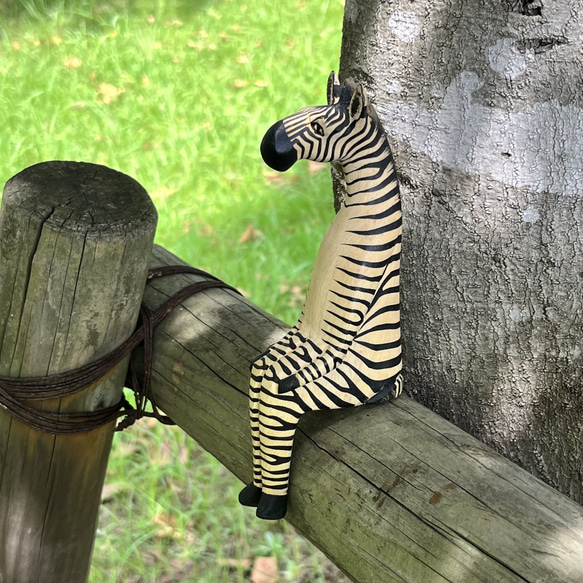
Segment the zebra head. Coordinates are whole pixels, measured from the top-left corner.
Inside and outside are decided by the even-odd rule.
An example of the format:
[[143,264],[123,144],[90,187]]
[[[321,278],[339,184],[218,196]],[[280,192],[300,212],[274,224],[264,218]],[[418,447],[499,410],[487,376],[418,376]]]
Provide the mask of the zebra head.
[[261,152],[264,162],[273,169],[282,172],[288,170],[297,160],[306,159],[318,162],[344,161],[350,157],[350,147],[351,137],[361,135],[371,123],[375,123],[377,118],[364,89],[361,85],[348,80],[341,87],[337,75],[333,71],[329,76],[327,90],[327,105],[304,108],[297,113],[275,123],[266,133],[261,144]]

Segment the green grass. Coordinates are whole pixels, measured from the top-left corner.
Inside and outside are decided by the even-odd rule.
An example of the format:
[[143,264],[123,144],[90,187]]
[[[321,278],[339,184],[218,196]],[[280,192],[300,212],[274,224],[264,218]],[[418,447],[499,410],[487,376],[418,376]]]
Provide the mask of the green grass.
[[[23,168],[44,160],[69,159],[104,164],[133,176],[149,191],[160,213],[157,241],[192,264],[210,271],[244,291],[253,302],[291,324],[297,318],[319,242],[333,215],[329,172],[303,163],[284,175],[274,175],[261,162],[258,145],[269,124],[305,106],[324,102],[328,71],[338,68],[343,10],[342,0],[276,2],[223,0],[110,0],[103,2],[52,0],[0,1],[0,108],[3,124],[0,134],[0,180],[4,182]],[[235,502],[241,484],[178,429],[143,423],[116,437],[108,473],[106,495],[102,505],[90,579],[91,583],[188,581],[197,582],[247,581],[253,558],[266,555],[278,559],[279,581],[302,582],[341,581],[331,565],[284,523],[264,523]]]
[[[208,269],[241,288],[259,305],[292,323],[298,313],[293,298],[279,294],[279,284],[306,287],[323,225],[330,221],[332,210],[328,171],[312,178],[305,164],[274,181],[260,159],[258,147],[263,134],[272,122],[308,104],[323,103],[327,73],[338,65],[342,11],[340,0],[318,2],[254,3],[247,5],[234,0],[202,2],[197,9],[188,6],[195,2],[128,2],[89,3],[53,2],[54,9],[41,14],[40,1],[27,0],[23,17],[3,21],[0,65],[1,99],[5,131],[0,134],[1,181],[38,160],[76,159],[109,165],[138,179],[150,193],[161,214],[157,241],[197,266]],[[250,223],[262,236],[245,244],[238,243]]]

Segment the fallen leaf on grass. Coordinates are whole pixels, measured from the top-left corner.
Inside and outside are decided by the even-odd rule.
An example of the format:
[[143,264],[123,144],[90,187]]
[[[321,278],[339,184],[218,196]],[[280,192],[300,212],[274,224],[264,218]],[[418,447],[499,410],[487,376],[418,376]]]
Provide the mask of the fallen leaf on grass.
[[[152,417],[144,417],[137,420],[134,425],[135,427],[143,430],[144,427],[150,429],[160,426],[158,420]],[[144,440],[144,445],[151,445],[150,439]]]
[[277,583],[278,577],[277,560],[273,557],[257,557],[254,562],[250,579],[252,583]]
[[156,202],[164,202],[177,192],[177,189],[173,188],[169,188],[162,184],[160,187],[151,193],[152,199]]
[[207,223],[203,223],[203,224],[199,226],[198,231],[199,236],[204,237],[209,237],[213,235],[214,233],[214,229],[211,224]]
[[177,539],[181,537],[180,532],[176,528],[176,518],[174,515],[167,513],[158,513],[154,519],[154,523],[159,527],[156,531],[156,538],[173,538]]
[[164,557],[161,551],[154,549],[150,549],[144,552],[143,559],[146,566],[152,566],[162,561]]
[[191,573],[194,566],[192,560],[185,560],[177,559],[172,561],[170,565],[172,569],[171,573],[162,576],[156,579],[157,583],[167,583],[188,582],[192,581]]
[[216,562],[218,566],[222,567],[226,567],[234,569],[246,571],[249,570],[252,564],[252,560],[250,559],[223,558],[218,558]]
[[306,289],[299,285],[295,285],[291,286],[285,283],[281,283],[278,288],[280,296],[289,294],[289,298],[287,304],[288,307],[294,308],[298,308],[302,306],[304,302],[306,293]]
[[115,495],[124,490],[128,488],[128,484],[124,483],[116,482],[118,483],[107,483],[103,485],[101,496],[101,502],[105,502],[113,498]]
[[245,230],[239,239],[237,243],[241,244],[255,240],[262,237],[263,233],[260,231],[255,229],[253,223],[249,223]]
[[191,571],[193,567],[193,561],[189,559],[173,559],[170,564],[172,568],[176,571],[182,572]]
[[118,88],[111,84],[107,83],[102,83],[97,87],[97,92],[98,96],[97,101],[105,104],[109,104],[116,100],[117,98],[125,92],[125,90]]
[[173,460],[172,450],[168,444],[164,443],[159,445],[154,445],[149,449],[150,461],[152,465],[159,467],[164,467],[169,465]]
[[117,448],[116,455],[123,458],[131,456],[137,453],[140,449],[135,442],[123,441],[120,440],[118,444],[117,443]]
[[287,303],[288,307],[296,309],[297,308],[301,308],[304,302],[306,293],[302,287],[298,286],[293,286],[290,291],[291,291],[290,297]]
[[281,186],[287,184],[291,184],[299,179],[297,174],[287,174],[285,175],[279,172],[273,171],[264,170],[263,175],[265,179],[266,184],[269,185]]
[[316,162],[310,160],[309,162],[308,160],[308,169],[311,176],[314,176],[327,167],[327,164],[320,163]]
[[78,57],[70,56],[66,56],[63,62],[63,66],[71,69],[80,68],[82,65],[82,61]]

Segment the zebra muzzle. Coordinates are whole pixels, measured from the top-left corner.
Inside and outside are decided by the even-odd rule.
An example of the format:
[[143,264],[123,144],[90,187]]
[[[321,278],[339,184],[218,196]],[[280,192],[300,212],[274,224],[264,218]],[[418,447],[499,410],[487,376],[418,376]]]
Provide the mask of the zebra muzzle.
[[260,148],[261,154],[263,159],[266,164],[276,171],[283,172],[289,169],[297,160],[297,154],[291,141],[288,136],[282,121],[279,121],[270,127],[263,138]]

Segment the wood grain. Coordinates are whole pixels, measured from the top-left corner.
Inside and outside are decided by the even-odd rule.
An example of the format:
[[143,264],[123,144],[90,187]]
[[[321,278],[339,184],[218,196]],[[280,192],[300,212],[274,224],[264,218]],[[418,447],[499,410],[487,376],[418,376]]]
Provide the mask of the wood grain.
[[[11,179],[5,187],[0,215],[0,374],[17,377],[38,376],[69,370],[103,356],[126,339],[135,328],[158,216],[144,188],[128,177],[105,167],[79,163],[51,162],[33,166]],[[4,583],[71,583],[86,582],[100,498],[113,432],[112,424],[84,434],[55,436],[28,428],[0,409],[0,580]],[[95,385],[76,395],[39,404],[46,410],[65,412],[88,411],[113,405],[120,400],[127,364],[126,360]]]
[[[583,508],[493,451],[474,438],[411,399],[402,396],[396,402],[333,412],[307,414],[302,420],[294,452],[288,520],[356,582],[464,583],[575,582],[583,581]],[[156,401],[169,416],[245,483],[251,479],[251,454],[247,402],[248,368],[252,359],[283,334],[288,327],[232,292],[215,289],[192,297],[166,319],[156,332],[153,389]],[[144,301],[154,309],[179,288],[198,279],[194,276],[174,276],[148,284]],[[180,259],[155,246],[152,265],[180,263]]]

